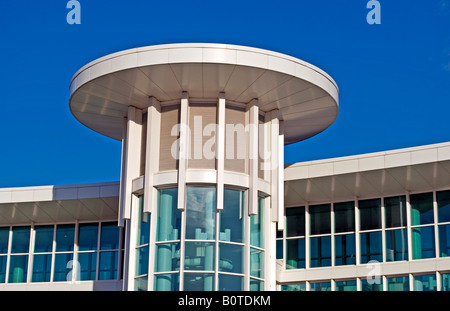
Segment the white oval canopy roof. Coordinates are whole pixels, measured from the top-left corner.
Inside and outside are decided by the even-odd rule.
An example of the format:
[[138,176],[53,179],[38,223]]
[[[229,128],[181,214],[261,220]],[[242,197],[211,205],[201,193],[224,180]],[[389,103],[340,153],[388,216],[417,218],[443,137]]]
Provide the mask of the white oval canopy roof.
[[253,98],[258,98],[260,110],[266,112],[279,108],[281,119],[285,121],[285,144],[293,143],[316,135],[331,125],[337,117],[339,92],[336,84],[332,78],[320,69],[301,60],[278,53],[260,49],[232,45],[193,43],[191,44],[173,44],[152,46],[127,50],[109,55],[96,60],[81,68],[74,76],[70,85],[70,108],[74,116],[83,124],[97,132],[118,140],[122,139],[123,120],[130,105],[142,109],[148,107],[148,100],[151,95],[162,102],[181,99],[183,90],[188,92],[191,101],[209,99],[216,100],[220,92],[224,92],[227,100],[236,102],[249,103]]

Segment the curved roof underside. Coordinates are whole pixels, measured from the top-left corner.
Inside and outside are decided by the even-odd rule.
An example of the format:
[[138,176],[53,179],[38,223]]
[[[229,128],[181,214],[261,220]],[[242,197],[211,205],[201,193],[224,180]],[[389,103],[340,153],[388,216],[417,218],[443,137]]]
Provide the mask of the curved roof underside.
[[75,74],[70,85],[70,108],[74,116],[83,124],[97,132],[118,140],[122,140],[123,117],[127,116],[127,107],[131,105],[141,109],[148,107],[148,98],[152,96],[163,102],[181,99],[182,92],[187,91],[192,101],[199,99],[217,99],[220,92],[224,92],[227,100],[237,102],[247,103],[258,97],[260,109],[265,112],[279,108],[280,118],[285,121],[285,143],[288,144],[303,140],[319,133],[331,125],[338,115],[338,88],[334,80],[321,70],[314,66],[295,58],[266,50],[223,44],[169,44],[133,49],[105,56],[86,65]]

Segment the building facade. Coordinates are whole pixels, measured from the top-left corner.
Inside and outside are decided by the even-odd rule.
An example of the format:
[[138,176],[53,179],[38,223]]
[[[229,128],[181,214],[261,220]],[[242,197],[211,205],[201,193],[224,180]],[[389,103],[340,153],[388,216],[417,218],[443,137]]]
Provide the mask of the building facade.
[[0,289],[55,290],[199,291],[300,290],[448,290],[450,263],[445,257],[450,253],[447,230],[450,223],[450,143],[353,157],[284,165],[284,145],[304,140],[324,130],[334,122],[338,114],[339,91],[333,79],[320,69],[293,57],[260,49],[218,44],[172,44],[128,50],[103,57],[81,68],[71,80],[69,105],[73,114],[82,124],[108,137],[122,141],[121,182],[78,185],[0,189]]

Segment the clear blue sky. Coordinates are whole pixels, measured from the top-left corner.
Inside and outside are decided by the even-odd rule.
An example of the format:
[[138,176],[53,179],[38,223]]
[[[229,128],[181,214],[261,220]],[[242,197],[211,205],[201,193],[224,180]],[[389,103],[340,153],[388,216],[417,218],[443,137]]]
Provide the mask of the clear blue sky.
[[68,108],[69,84],[74,73],[85,64],[99,57],[125,49],[157,44],[193,42],[224,43],[257,47],[288,54],[314,64],[331,75],[340,87],[340,115],[332,126],[314,138],[286,147],[286,163],[358,154],[450,141],[450,0],[402,1],[381,0],[381,25],[370,25],[366,22],[367,0],[285,1],[234,1],[193,0],[189,1],[159,1],[139,0],[117,1],[81,0],[81,25],[67,25],[67,0],[50,1],[46,0],[0,0],[1,63],[0,86],[0,127],[2,135],[0,154],[0,187],[8,187],[112,181],[119,180],[121,143],[102,136],[78,123]]

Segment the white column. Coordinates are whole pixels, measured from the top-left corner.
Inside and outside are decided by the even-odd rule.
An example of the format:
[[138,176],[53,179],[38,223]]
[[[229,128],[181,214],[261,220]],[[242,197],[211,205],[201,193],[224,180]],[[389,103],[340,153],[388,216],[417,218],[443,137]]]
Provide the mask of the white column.
[[306,203],[305,206],[305,267],[306,269],[310,268],[310,218],[309,207],[309,203]]
[[249,135],[248,139],[249,143],[249,205],[249,215],[254,215],[258,213],[258,147],[259,135],[258,131],[259,119],[259,113],[258,100],[254,98],[248,105],[247,111],[249,115]]
[[411,212],[410,195],[408,191],[406,194],[406,201],[407,225],[407,230],[408,250],[408,260],[411,261],[413,260],[413,251],[412,246],[413,248],[412,238],[411,219]]
[[185,206],[186,184],[186,174],[188,155],[188,145],[189,139],[188,135],[190,132],[188,126],[188,115],[189,101],[187,92],[183,92],[182,94],[180,110],[180,126],[179,137],[178,170],[178,201],[177,205],[179,210],[184,210]]
[[355,208],[355,233],[356,261],[356,265],[359,265],[361,262],[361,253],[360,234],[360,224],[359,209],[358,198],[355,198],[354,202]]
[[[279,110],[275,109],[266,114],[266,122],[270,122],[270,128],[269,132],[270,140],[270,172],[271,194],[271,218],[273,222],[279,222],[279,201],[278,197],[282,194],[279,193],[279,183],[280,183],[278,170],[280,170],[279,163],[280,165],[279,156]],[[264,163],[264,167],[265,169],[269,168],[266,161]]]
[[278,154],[279,167],[278,172],[278,201],[278,230],[285,230],[285,218],[284,195],[284,121],[279,120],[279,125]]
[[119,227],[124,227],[124,209],[125,187],[126,165],[126,159],[127,151],[126,153],[127,143],[127,119],[126,116],[123,120],[122,142],[121,161],[120,183],[119,190],[119,200],[118,219],[118,223]]
[[126,161],[124,193],[123,219],[131,219],[132,183],[133,179],[139,177],[141,151],[140,153],[142,136],[142,111],[129,105],[128,112],[127,132],[126,147]]
[[155,97],[150,97],[147,115],[146,151],[145,160],[144,192],[143,212],[150,213],[156,210],[157,198],[157,191],[153,186],[153,175],[158,171],[159,165],[160,128],[161,124],[161,107],[159,102]]
[[216,181],[217,193],[217,200],[216,198],[217,206],[217,210],[223,210],[224,186],[224,174],[225,152],[225,105],[226,107],[225,93],[220,93],[218,102],[217,111],[217,122],[216,145],[216,164],[217,177]]

